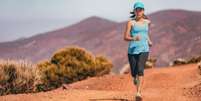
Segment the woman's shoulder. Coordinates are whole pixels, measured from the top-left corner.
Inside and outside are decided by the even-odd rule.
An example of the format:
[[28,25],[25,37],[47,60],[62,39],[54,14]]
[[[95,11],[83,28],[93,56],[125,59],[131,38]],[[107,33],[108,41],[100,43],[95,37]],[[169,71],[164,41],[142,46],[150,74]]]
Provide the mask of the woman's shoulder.
[[129,19],[127,23],[131,25],[134,25],[135,21],[136,20],[130,19]]
[[145,19],[143,20],[149,24],[151,23],[151,20],[147,19]]

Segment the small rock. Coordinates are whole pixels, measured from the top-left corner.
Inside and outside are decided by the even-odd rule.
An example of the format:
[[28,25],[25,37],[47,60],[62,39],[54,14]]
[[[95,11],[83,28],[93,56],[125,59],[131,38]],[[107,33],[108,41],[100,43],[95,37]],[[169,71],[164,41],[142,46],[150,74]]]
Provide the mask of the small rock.
[[187,64],[187,60],[186,60],[182,58],[177,58],[179,59],[174,60],[172,64],[174,67],[176,65]]
[[128,74],[130,70],[130,65],[129,64],[125,64],[121,70],[120,69],[120,74]]
[[67,85],[62,85],[62,89],[65,90],[69,89],[70,87]]
[[90,87],[87,86],[84,88],[88,89]]

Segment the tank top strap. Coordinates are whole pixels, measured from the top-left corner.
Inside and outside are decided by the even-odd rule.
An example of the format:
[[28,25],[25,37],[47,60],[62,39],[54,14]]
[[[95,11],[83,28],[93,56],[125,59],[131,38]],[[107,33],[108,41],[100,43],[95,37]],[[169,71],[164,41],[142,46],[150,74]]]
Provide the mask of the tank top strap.
[[143,24],[141,25],[138,24],[137,21],[132,19],[131,22],[132,28],[134,25],[143,26],[149,25],[149,24],[151,21],[147,19],[144,19]]
[[135,20],[131,20],[132,24],[132,26],[134,26],[136,22]]
[[148,24],[152,21],[145,19],[144,20],[146,24]]
[[[145,18],[143,24],[149,24],[150,21],[146,19]],[[132,21],[132,25],[135,25],[137,23],[135,19],[134,21],[132,18],[131,23]]]

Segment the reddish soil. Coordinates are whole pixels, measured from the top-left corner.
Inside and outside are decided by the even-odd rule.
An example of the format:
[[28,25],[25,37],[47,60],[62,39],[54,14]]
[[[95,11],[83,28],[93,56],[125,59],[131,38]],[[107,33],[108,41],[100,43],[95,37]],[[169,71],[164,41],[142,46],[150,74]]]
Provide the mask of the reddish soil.
[[[0,97],[0,101],[134,101],[135,88],[132,83],[131,74],[125,74],[123,75],[107,75],[100,77],[94,77],[68,85],[63,85],[68,89],[63,89],[63,87],[51,91],[45,92],[36,93],[22,94],[2,96]],[[200,92],[200,87],[201,79],[199,75],[197,65],[195,64],[186,65],[171,67],[161,68],[145,69],[145,81],[142,93],[143,97],[143,101],[201,101]]]

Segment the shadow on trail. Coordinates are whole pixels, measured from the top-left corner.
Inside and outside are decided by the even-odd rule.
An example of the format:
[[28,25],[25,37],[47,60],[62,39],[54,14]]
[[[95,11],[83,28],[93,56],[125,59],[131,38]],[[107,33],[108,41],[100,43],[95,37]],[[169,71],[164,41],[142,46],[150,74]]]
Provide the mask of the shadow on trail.
[[135,100],[126,99],[120,98],[109,98],[95,99],[89,99],[89,101],[106,101],[110,100],[119,101],[143,101],[142,98],[137,98],[139,97],[135,98]]
[[105,98],[101,99],[89,99],[89,101],[106,101],[110,100],[119,101],[134,101],[132,100],[125,99],[113,98]]

